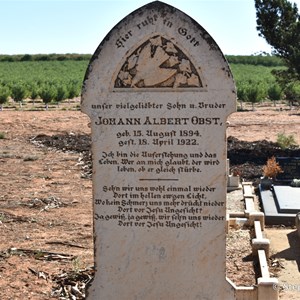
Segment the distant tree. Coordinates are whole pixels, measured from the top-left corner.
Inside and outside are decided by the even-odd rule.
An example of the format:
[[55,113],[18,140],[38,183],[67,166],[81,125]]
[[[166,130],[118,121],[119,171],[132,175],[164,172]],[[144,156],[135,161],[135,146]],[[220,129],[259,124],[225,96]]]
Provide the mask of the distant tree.
[[254,104],[260,102],[262,100],[264,92],[261,86],[259,85],[250,85],[248,89],[247,90],[247,94],[248,102],[249,100],[252,104],[252,110],[254,110]]
[[31,61],[32,59],[32,55],[28,54],[24,54],[21,58],[20,61]]
[[277,100],[281,100],[283,95],[283,91],[279,84],[275,83],[273,85],[269,86],[268,91],[268,96],[270,99],[270,100],[274,101],[274,106],[276,106],[276,102]]
[[69,83],[67,88],[68,92],[67,98],[69,99],[69,103],[70,103],[70,99],[72,99],[79,96],[80,94],[80,86],[77,81],[73,81]]
[[241,108],[242,111],[243,109],[243,102],[246,102],[248,99],[247,91],[249,88],[249,86],[245,84],[241,84],[237,85],[237,97],[240,102]]
[[53,86],[49,84],[45,84],[44,86],[40,88],[40,90],[39,94],[41,98],[45,104],[45,107],[47,111],[48,109],[48,104],[54,99],[56,95],[56,91],[54,87]]
[[284,91],[287,100],[288,100],[290,107],[295,104],[297,103],[298,105],[300,102],[300,85],[294,82],[290,82],[292,83],[287,84],[286,88]]
[[288,68],[288,70],[276,72],[278,77],[284,78],[285,83],[297,80],[300,80],[300,17],[298,11],[297,5],[285,0],[255,0],[256,15],[257,19],[257,30],[259,31],[259,35],[265,38],[267,42],[272,46],[274,54],[282,58],[285,62]]
[[67,87],[65,85],[61,84],[60,84],[56,86],[56,93],[54,98],[55,102],[56,100],[59,106],[59,102],[61,102],[61,101],[66,99],[68,95]]
[[5,104],[7,102],[10,95],[10,89],[6,86],[0,86],[0,111],[4,110],[3,109],[3,104]]
[[22,82],[16,82],[18,83],[14,83],[11,89],[11,95],[12,99],[16,102],[19,102],[20,107],[22,107],[22,103],[27,94],[27,90],[25,86]]
[[28,95],[31,100],[32,98],[32,102],[34,106],[35,104],[35,100],[38,98],[39,94],[39,90],[38,85],[34,82],[30,82],[28,85]]

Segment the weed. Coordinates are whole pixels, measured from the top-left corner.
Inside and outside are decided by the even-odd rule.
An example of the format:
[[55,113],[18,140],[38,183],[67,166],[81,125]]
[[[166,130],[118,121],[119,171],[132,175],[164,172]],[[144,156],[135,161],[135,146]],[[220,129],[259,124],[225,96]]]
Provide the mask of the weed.
[[26,156],[23,160],[24,162],[29,161],[35,161],[39,159],[37,156],[31,155],[30,156]]
[[7,152],[5,151],[2,153],[0,153],[0,158],[15,158],[15,155]]
[[277,142],[281,149],[285,149],[290,148],[294,146],[298,146],[298,144],[296,143],[294,135],[288,135],[288,136],[283,133],[279,133],[277,136]]
[[77,273],[81,271],[79,270],[81,270],[83,266],[82,262],[79,257],[76,257],[76,258],[72,260],[72,265],[73,271]]
[[276,161],[275,157],[273,156],[267,160],[267,162],[265,166],[263,166],[263,174],[265,177],[272,178],[276,178],[277,174],[282,173],[283,173],[283,171],[282,169]]
[[5,139],[5,133],[1,132],[0,133],[0,139]]
[[0,213],[0,222],[4,223],[2,222],[4,222],[6,218],[4,213]]

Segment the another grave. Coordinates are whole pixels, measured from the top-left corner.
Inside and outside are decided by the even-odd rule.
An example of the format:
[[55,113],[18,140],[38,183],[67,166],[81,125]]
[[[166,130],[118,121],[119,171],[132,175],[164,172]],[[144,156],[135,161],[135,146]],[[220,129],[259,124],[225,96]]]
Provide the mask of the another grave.
[[281,224],[290,225],[295,225],[295,217],[298,212],[300,212],[300,188],[290,186],[293,179],[300,179],[300,157],[277,157],[276,160],[284,172],[278,174],[274,183],[270,190],[260,187],[260,191],[261,199],[265,216],[265,220],[266,224],[273,225]]
[[275,186],[277,185],[273,186],[273,193],[275,198],[278,211],[280,213],[296,214],[296,213],[300,212],[300,189],[289,186]]
[[226,121],[228,116],[236,110],[236,90],[229,67],[221,51],[210,35],[196,22],[184,13],[169,5],[155,1],[131,13],[113,28],[101,43],[92,58],[85,77],[82,95],[82,111],[91,117],[93,165],[93,180],[95,277],[87,292],[89,299],[234,299],[234,290],[226,279],[226,244],[225,239],[226,217]]
[[277,183],[278,182],[282,182],[282,181],[289,184],[293,179],[300,179],[300,157],[277,157],[276,160],[280,166],[282,168],[283,172],[278,174],[276,178]]

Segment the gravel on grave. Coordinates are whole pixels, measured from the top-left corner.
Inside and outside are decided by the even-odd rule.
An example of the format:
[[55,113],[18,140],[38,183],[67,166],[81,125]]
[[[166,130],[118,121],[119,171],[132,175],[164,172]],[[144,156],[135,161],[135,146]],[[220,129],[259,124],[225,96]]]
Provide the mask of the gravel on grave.
[[240,286],[244,286],[248,287],[252,286],[256,284],[256,278],[260,276],[259,271],[259,266],[257,258],[252,256],[252,246],[251,248],[252,231],[244,228],[240,228],[236,229],[230,229],[226,237],[226,275],[235,285]]

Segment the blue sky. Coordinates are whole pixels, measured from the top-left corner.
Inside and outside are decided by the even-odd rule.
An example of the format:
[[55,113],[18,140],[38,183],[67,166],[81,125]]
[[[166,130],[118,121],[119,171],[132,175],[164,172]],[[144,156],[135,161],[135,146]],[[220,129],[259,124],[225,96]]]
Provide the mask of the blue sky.
[[[150,2],[146,0],[19,0],[0,0],[0,54],[74,53],[94,53],[98,45],[115,24],[132,11]],[[254,0],[164,0],[162,1],[174,6],[188,14],[207,30],[220,47],[224,54],[243,55],[250,55],[263,51],[270,52],[270,47],[263,38],[259,37],[256,28],[256,20]],[[295,1],[300,8],[300,0]]]

